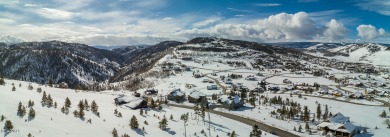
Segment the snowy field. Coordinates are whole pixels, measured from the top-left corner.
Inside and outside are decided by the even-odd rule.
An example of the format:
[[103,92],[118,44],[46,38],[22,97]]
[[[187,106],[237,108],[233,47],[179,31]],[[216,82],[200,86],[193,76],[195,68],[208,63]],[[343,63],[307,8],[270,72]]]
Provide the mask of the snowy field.
[[[193,110],[171,107],[165,107],[160,111],[150,110],[142,117],[139,110],[132,110],[128,108],[115,106],[113,98],[117,97],[118,92],[107,91],[101,92],[75,92],[74,90],[50,88],[33,84],[34,90],[27,90],[28,83],[14,80],[6,80],[7,84],[4,86],[0,86],[0,115],[3,115],[7,118],[4,120],[9,120],[13,123],[15,132],[8,134],[7,137],[18,137],[27,136],[28,132],[35,136],[41,136],[48,137],[58,136],[81,137],[92,136],[103,137],[112,136],[110,132],[115,128],[120,136],[126,133],[131,136],[145,136],[156,137],[173,136],[182,137],[184,133],[183,121],[180,120],[180,116],[186,113],[190,113],[190,117],[194,115]],[[211,136],[226,136],[234,130],[239,136],[248,136],[253,127],[217,115],[211,114]],[[73,116],[72,112],[77,109],[78,101],[86,99],[91,103],[94,99],[99,106],[100,118],[89,111],[85,111],[85,121]],[[187,128],[187,136],[201,136],[201,129],[208,135],[208,123],[206,118],[205,126],[201,120],[197,121],[190,118]],[[36,112],[36,117],[30,121],[27,120],[27,115],[21,118],[16,115],[18,103],[22,102],[25,107],[30,99],[35,102],[34,108]],[[50,94],[54,101],[58,104],[58,108],[50,107],[43,107],[40,102],[43,94],[36,91],[36,87],[41,87],[48,95]],[[145,133],[140,130],[134,130],[129,127],[130,119],[134,115],[137,117],[140,128],[145,127]],[[62,113],[60,109],[63,105],[66,97],[70,99],[72,104],[68,115]],[[168,120],[168,130],[165,131],[158,128],[159,116],[160,120],[165,115]],[[122,118],[114,116],[115,109],[122,113]],[[11,83],[15,83],[16,91],[11,91],[12,87]],[[173,115],[174,120],[170,120],[170,115]],[[91,124],[86,121],[91,118]],[[144,124],[144,121],[148,121],[148,125]],[[0,122],[2,127],[5,122]],[[21,83],[21,87],[18,87],[19,83]],[[26,109],[28,114],[29,108]],[[268,134],[267,136],[272,136]]]

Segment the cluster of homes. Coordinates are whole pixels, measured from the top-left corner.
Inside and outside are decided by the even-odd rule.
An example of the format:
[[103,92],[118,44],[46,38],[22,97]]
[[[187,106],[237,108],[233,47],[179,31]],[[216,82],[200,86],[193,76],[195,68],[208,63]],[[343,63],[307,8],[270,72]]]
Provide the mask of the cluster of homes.
[[[146,108],[150,106],[151,100],[151,98],[156,97],[158,97],[158,91],[154,89],[151,89],[144,91],[144,95],[141,96],[141,94],[136,92],[129,96],[121,95],[120,95],[114,99],[116,105],[122,105],[129,108],[133,109]],[[161,100],[165,99],[179,103],[186,101],[197,104],[201,103],[205,103],[208,106],[210,98],[207,98],[208,96],[202,92],[197,90],[190,91],[188,95],[185,93],[188,93],[179,88],[176,88],[172,90],[165,96],[161,96]],[[228,109],[238,109],[238,108],[243,106],[244,104],[244,100],[240,98],[240,97],[236,95],[234,96],[222,95],[217,98],[216,102],[219,103],[219,106]]]

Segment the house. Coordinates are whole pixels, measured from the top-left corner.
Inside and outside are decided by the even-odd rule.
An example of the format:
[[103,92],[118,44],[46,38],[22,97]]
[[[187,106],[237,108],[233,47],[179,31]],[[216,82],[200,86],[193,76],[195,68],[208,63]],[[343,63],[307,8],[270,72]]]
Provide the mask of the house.
[[319,130],[323,131],[323,134],[333,134],[334,136],[351,137],[355,135],[360,133],[361,129],[350,122],[349,117],[347,117],[341,114],[342,113],[338,113],[336,114],[327,120],[326,120],[318,125],[317,126]]
[[225,80],[225,84],[233,84],[232,79],[228,78],[226,79]]
[[363,99],[364,96],[361,92],[357,91],[355,92],[348,97],[358,99]]
[[223,95],[221,97],[216,100],[223,105],[221,106],[227,109],[237,109],[241,107],[243,107],[244,103],[244,99],[243,101],[238,95],[233,96]]
[[132,96],[121,96],[114,99],[116,105],[123,105],[127,107],[132,109],[147,108],[147,100],[146,102],[143,98]]
[[196,91],[192,91],[188,96],[188,101],[191,103],[199,103],[203,101],[207,101],[206,95],[202,92],[195,90]]
[[145,91],[144,90],[144,94],[148,95],[157,94],[158,94],[158,90],[153,89],[149,89]]
[[65,89],[69,88],[69,86],[66,82],[62,82],[58,84],[58,88],[62,88]]
[[250,75],[246,77],[245,80],[254,81],[258,80],[257,79],[257,78],[251,75]]
[[207,85],[207,90],[218,90],[218,86],[216,85],[209,85],[208,87]]
[[284,78],[283,83],[289,84],[292,83],[290,80],[286,79],[285,80]]
[[208,83],[209,81],[209,79],[203,79],[202,82],[204,83]]
[[185,94],[183,90],[182,92],[180,88],[176,89],[175,89],[170,92],[167,96],[168,100],[171,100],[177,102],[181,102],[185,100]]
[[273,91],[279,91],[280,89],[278,85],[275,85],[271,84],[273,85],[268,85],[267,89],[268,87],[268,90]]

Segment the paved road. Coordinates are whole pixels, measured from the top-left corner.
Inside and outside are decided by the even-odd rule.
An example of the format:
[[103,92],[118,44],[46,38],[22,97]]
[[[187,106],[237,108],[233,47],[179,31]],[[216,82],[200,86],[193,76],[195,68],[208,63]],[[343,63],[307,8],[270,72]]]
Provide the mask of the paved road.
[[[377,106],[381,106],[390,107],[390,103],[389,102],[377,99],[374,98],[374,100],[380,102],[384,104],[382,105],[375,105]],[[339,86],[336,86],[337,88],[346,92],[351,93],[353,92],[344,89]],[[368,106],[370,106],[369,104]]]
[[[258,125],[261,130],[266,131],[270,133],[273,133],[278,136],[285,137],[300,137],[296,135],[291,133],[269,125],[256,121],[255,120],[239,116],[232,114],[222,112],[218,111],[210,110],[210,114],[211,113],[225,117],[236,121],[241,122],[250,126],[257,125]],[[169,106],[184,108],[193,110],[193,107],[180,105],[174,104],[170,104]]]

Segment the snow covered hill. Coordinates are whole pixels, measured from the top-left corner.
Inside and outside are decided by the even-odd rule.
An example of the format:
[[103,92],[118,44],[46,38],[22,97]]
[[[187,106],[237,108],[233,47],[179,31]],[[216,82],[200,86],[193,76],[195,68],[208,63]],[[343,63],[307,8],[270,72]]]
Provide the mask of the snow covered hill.
[[165,54],[165,50],[182,43],[168,42],[164,42],[147,48],[131,47],[127,47],[116,49],[111,51],[96,48],[82,44],[74,43],[69,43],[57,41],[50,41],[48,42],[27,42],[5,46],[7,45],[0,46],[0,72],[7,78],[29,81],[40,83],[47,83],[51,78],[55,84],[56,83],[64,82],[73,87],[77,85],[81,85],[87,88],[95,84],[107,81],[111,78],[119,80],[128,75],[151,65],[153,58],[158,59]]
[[[133,110],[124,106],[116,106],[113,100],[121,94],[129,95],[132,93],[126,93],[109,91],[97,92],[76,92],[70,89],[62,89],[52,88],[36,84],[31,82],[32,90],[28,89],[29,82],[18,81],[5,79],[6,85],[0,85],[0,117],[5,116],[4,120],[0,121],[0,125],[2,130],[1,135],[8,137],[24,137],[30,134],[36,137],[52,137],[56,136],[67,137],[85,137],[89,136],[100,137],[107,137],[112,136],[112,132],[115,127],[119,136],[126,134],[132,137],[183,137],[185,132],[184,128],[184,124],[180,117],[183,114],[189,113],[189,118],[186,128],[187,136],[209,136],[208,128],[209,126],[208,122],[204,123],[201,119],[195,121],[192,109],[187,109],[165,106],[160,110],[144,109],[143,115],[140,114],[140,110]],[[222,137],[234,131],[241,136],[248,136],[252,128],[248,125],[216,115],[210,114],[211,121],[210,124],[212,136],[218,136]],[[89,110],[85,110],[84,120],[74,116],[73,112],[78,109],[79,101],[84,101],[87,100],[89,104],[94,100],[98,106],[99,117]],[[53,99],[57,106],[48,107],[41,104],[43,91]],[[14,127],[12,132],[7,134],[3,130],[3,126],[7,120],[11,121]],[[69,114],[62,113],[61,109],[65,104],[65,98],[69,98],[71,103]],[[34,102],[33,108],[36,114],[35,118],[29,119],[28,115],[30,108],[27,107],[30,100]],[[138,119],[139,129],[130,129],[130,120],[133,115]],[[17,116],[17,110],[20,101],[27,111],[26,116]],[[168,122],[167,130],[160,130],[159,123],[164,116],[167,118]],[[114,114],[115,110],[121,113],[122,117]],[[11,91],[13,83],[16,87],[15,91]],[[271,134],[263,135],[263,137],[273,137]],[[37,88],[42,88],[42,93],[37,92]],[[170,119],[171,114],[173,119]]]
[[350,62],[354,62],[369,63],[374,65],[387,66],[390,64],[390,58],[388,58],[390,54],[390,47],[379,44],[375,44],[369,43],[371,44],[348,44],[344,46],[320,45],[315,45],[306,49],[309,51],[307,53],[314,55],[327,57],[328,58],[332,58],[343,61]]

